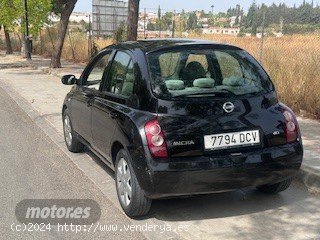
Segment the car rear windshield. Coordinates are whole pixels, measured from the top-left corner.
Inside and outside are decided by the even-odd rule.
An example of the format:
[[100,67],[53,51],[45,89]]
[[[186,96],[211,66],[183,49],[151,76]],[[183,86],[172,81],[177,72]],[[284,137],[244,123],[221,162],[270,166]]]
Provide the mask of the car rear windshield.
[[181,97],[195,97],[214,96],[224,94],[239,96],[265,93],[273,90],[273,86],[266,73],[253,57],[245,51],[236,49],[181,49],[176,50],[157,52],[152,52],[147,55],[153,89],[156,96],[163,99],[171,99]]

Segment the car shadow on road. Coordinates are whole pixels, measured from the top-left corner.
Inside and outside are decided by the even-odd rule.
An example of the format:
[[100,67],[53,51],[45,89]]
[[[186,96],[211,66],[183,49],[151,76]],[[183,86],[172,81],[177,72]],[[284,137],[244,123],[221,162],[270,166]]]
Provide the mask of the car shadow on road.
[[113,170],[109,167],[97,156],[89,149],[86,146],[84,150],[85,152],[85,153],[89,155],[97,165],[99,165],[100,168],[104,170],[107,174],[115,180],[115,175]]
[[161,200],[154,200],[150,214],[152,215],[157,219],[167,221],[182,221],[199,220],[219,218],[238,216],[261,212],[281,207],[286,205],[290,205],[308,198],[309,194],[308,190],[300,182],[294,182],[291,187],[286,191],[277,195],[268,195],[260,192],[253,188],[243,189],[231,192],[195,196],[188,198],[184,198]]
[[[219,193],[181,198],[154,200],[150,212],[147,216],[140,218],[140,220],[155,219],[161,222],[175,224],[186,222],[195,224],[204,231],[203,235],[210,234],[211,230],[207,229],[207,224],[211,224],[214,220],[221,221],[234,217],[236,219],[243,217],[244,221],[250,222],[249,228],[242,228],[237,230],[238,226],[233,220],[231,228],[235,228],[234,235],[226,236],[230,233],[223,233],[219,239],[238,238],[236,239],[256,239],[263,235],[255,235],[254,233],[264,234],[266,239],[273,239],[271,232],[278,232],[273,236],[281,236],[284,240],[290,230],[293,234],[298,229],[313,232],[317,231],[320,218],[320,214],[312,214],[318,212],[319,204],[313,200],[319,196],[313,196],[303,184],[294,180],[289,189],[277,195],[270,195],[262,193],[253,188],[247,188],[231,192]],[[90,150],[86,149],[86,153],[110,176],[114,179],[114,172],[95,155]],[[299,219],[300,214],[306,214],[305,211],[312,215],[314,222],[306,224],[305,225],[299,222],[288,224],[290,219]],[[241,235],[245,232],[252,235],[252,238],[247,238],[249,235]],[[285,231],[281,231],[280,225],[285,225]],[[196,224],[203,221],[207,221],[206,225]],[[265,224],[268,224],[269,232],[265,230]],[[258,230],[253,232],[252,228]]]

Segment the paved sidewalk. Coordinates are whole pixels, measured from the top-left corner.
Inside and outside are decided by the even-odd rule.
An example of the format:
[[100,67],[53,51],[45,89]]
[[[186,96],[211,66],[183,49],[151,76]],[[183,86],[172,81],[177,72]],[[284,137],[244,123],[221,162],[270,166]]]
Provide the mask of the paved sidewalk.
[[[68,74],[74,74],[79,77],[85,65],[83,64],[75,64],[65,61],[62,62],[64,67],[59,69],[49,69],[50,59],[34,56],[32,62],[27,62],[19,56],[5,56],[0,54],[0,71],[4,73],[0,75],[2,80],[16,91],[31,104],[35,109],[41,113],[42,117],[46,119],[54,125],[58,131],[62,133],[61,108],[63,100],[70,87],[62,85],[60,81],[61,76]],[[302,133],[305,152],[303,165],[299,177],[309,188],[320,189],[320,122],[318,121],[299,117],[298,119]],[[22,77],[26,75],[32,75],[32,77]],[[23,65],[23,71],[18,67]],[[23,80],[19,78],[21,76]]]
[[[159,239],[159,236],[164,239],[266,239],[317,239],[319,235],[319,216],[320,201],[317,194],[311,194],[302,183],[294,181],[293,186],[283,193],[275,196],[269,196],[256,192],[252,189],[246,189],[234,192],[197,197],[190,199],[155,201],[151,212],[147,219],[131,220],[133,224],[144,226],[145,224],[157,226],[167,225],[174,229],[182,225],[189,226],[189,231],[183,232],[166,232],[160,236],[158,232],[143,232],[148,239]],[[116,192],[113,173],[93,155],[89,152],[77,154],[70,153],[65,146],[62,129],[61,110],[63,100],[70,87],[62,85],[58,76],[75,72],[79,75],[83,66],[68,63],[67,67],[51,71],[44,65],[33,66],[21,68],[7,67],[1,70],[1,65],[5,60],[0,55],[0,85],[30,117],[60,148],[87,177],[84,181],[92,181],[111,202],[121,211]],[[300,176],[305,178],[307,183],[318,184],[319,168],[319,151],[320,123],[306,119],[300,119],[301,126],[304,138],[306,152],[304,164]],[[45,62],[43,58],[37,57],[37,62]],[[14,63],[14,56],[10,61]],[[46,73],[50,71],[51,75]]]

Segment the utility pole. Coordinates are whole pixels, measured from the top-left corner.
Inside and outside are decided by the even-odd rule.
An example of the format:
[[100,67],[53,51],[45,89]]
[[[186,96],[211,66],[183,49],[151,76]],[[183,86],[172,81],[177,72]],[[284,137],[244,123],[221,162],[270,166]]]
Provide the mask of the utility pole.
[[212,13],[213,16],[214,5],[211,5]]
[[280,31],[282,35],[283,32],[283,27],[284,19],[281,15],[280,20]]
[[147,11],[146,13],[146,8],[144,8],[144,37],[146,40],[146,17]]
[[29,35],[29,28],[28,11],[28,7],[27,0],[24,0],[25,14],[25,25],[26,29],[25,38],[25,50],[26,58],[27,60],[31,60],[32,44],[32,42]]
[[261,34],[261,38],[260,53],[260,62],[262,65],[263,59],[263,54],[264,38],[265,26],[266,10],[264,10],[263,13],[262,29]]
[[90,60],[92,55],[92,34],[91,36],[92,32],[91,27],[92,23],[91,19],[91,15],[89,15],[89,21],[88,36],[88,60]]
[[172,38],[176,37],[175,36],[175,30],[176,20],[175,22],[176,14],[176,10],[174,10],[173,14],[172,29]]
[[161,8],[159,4],[158,12],[159,26],[159,38],[161,38],[161,37],[162,25],[161,27],[162,23],[162,17]]

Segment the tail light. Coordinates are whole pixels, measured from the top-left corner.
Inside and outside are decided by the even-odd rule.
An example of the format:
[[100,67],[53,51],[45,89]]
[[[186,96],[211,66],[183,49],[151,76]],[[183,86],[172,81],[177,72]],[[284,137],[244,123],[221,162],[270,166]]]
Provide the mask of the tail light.
[[145,130],[147,141],[148,147],[150,151],[152,156],[158,158],[167,158],[168,156],[167,152],[167,148],[163,133],[160,125],[158,121],[158,120],[155,119],[145,124]]
[[283,114],[285,118],[285,131],[286,135],[287,143],[291,143],[297,141],[298,137],[298,123],[295,115],[288,107],[284,106],[282,106],[283,108]]

